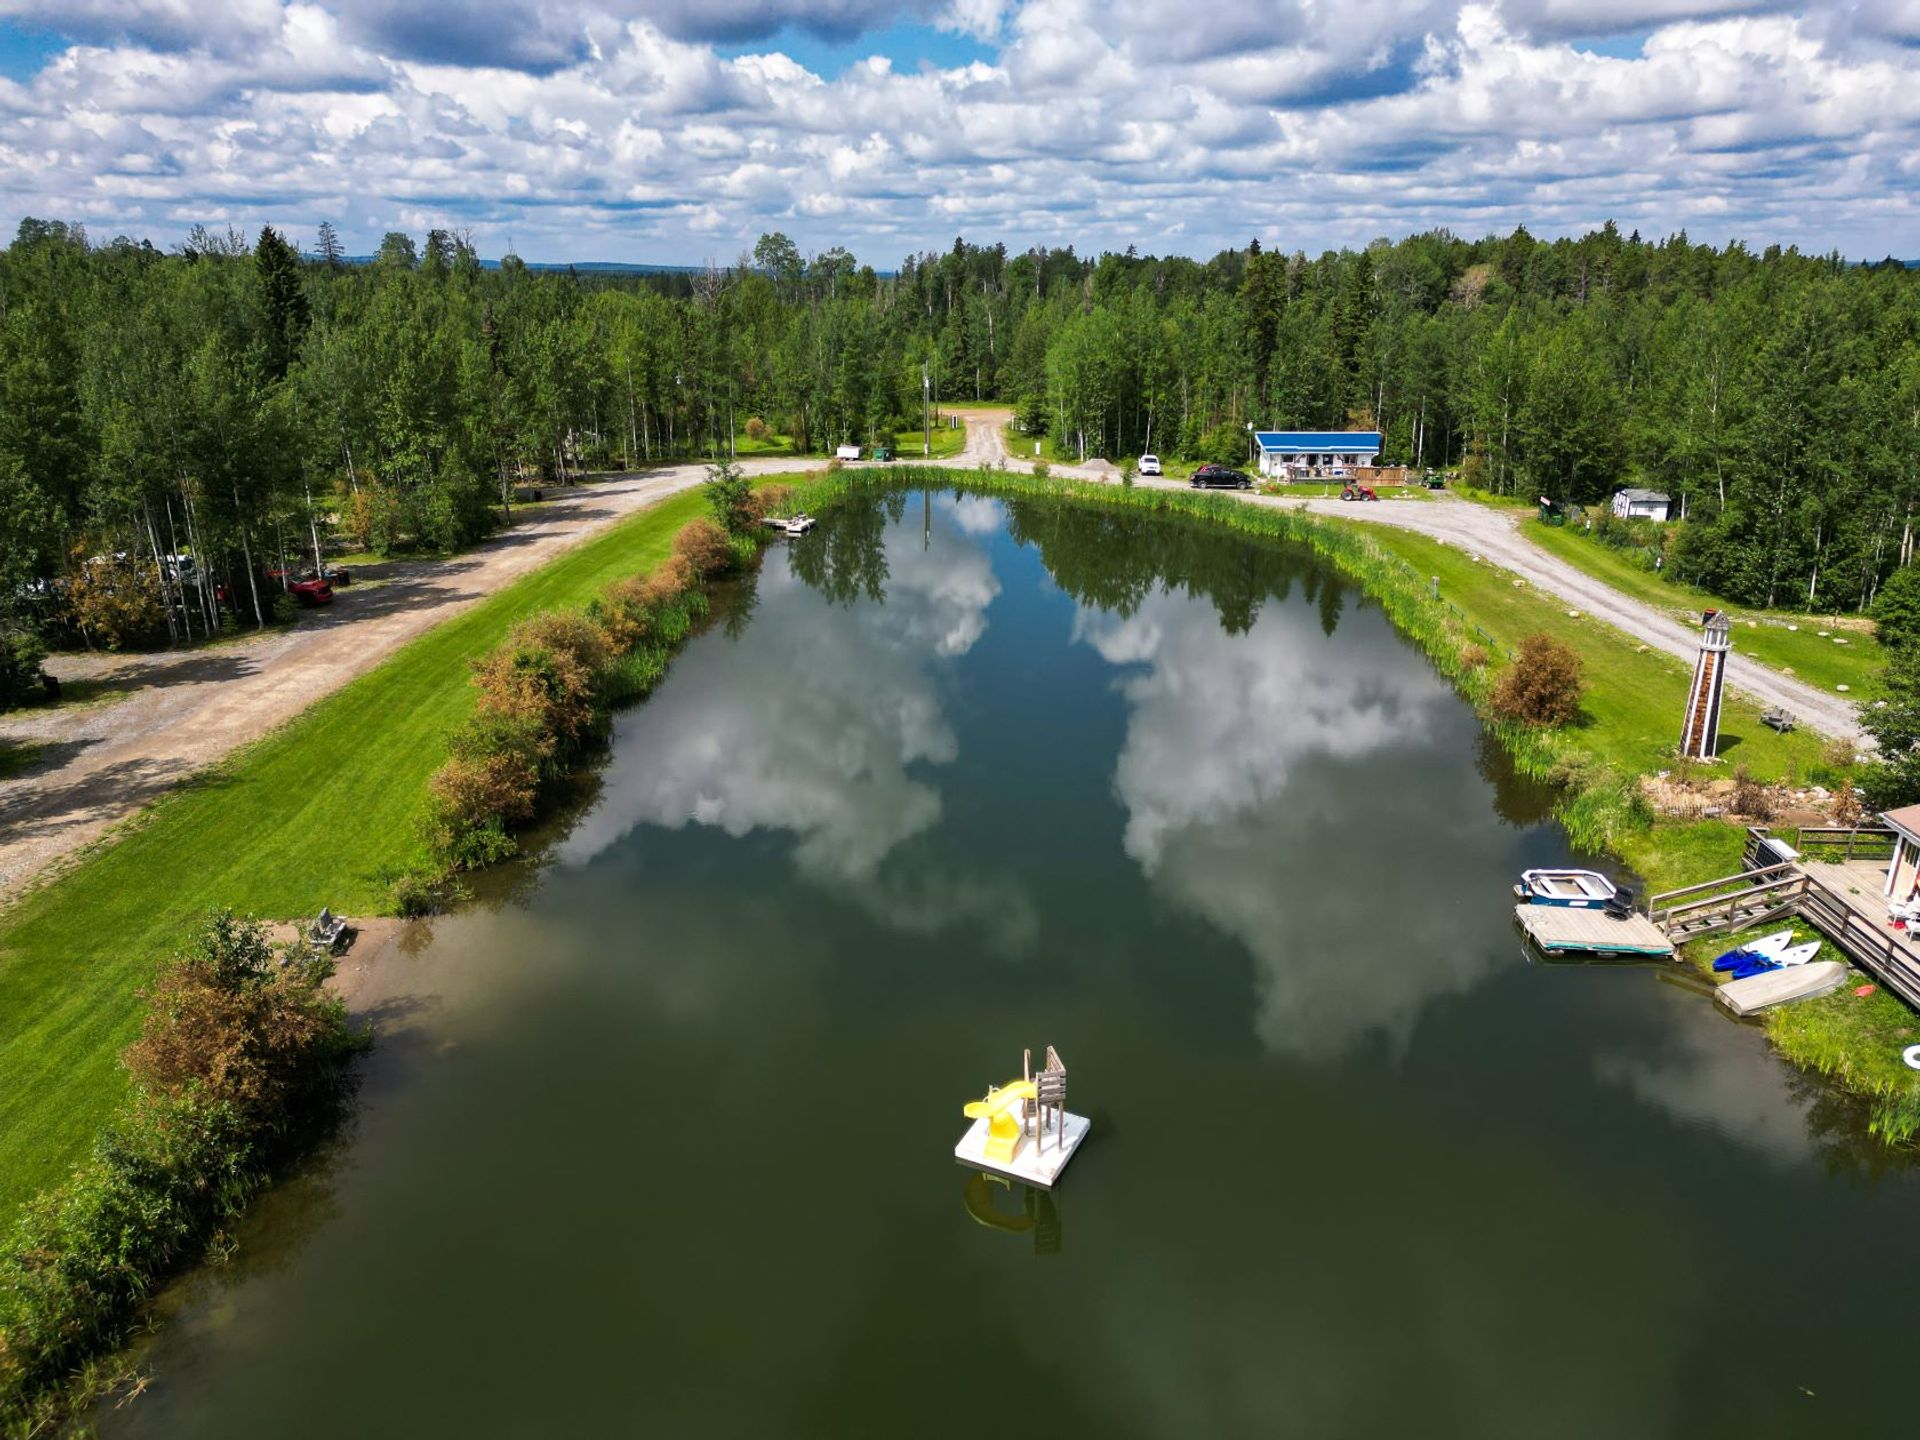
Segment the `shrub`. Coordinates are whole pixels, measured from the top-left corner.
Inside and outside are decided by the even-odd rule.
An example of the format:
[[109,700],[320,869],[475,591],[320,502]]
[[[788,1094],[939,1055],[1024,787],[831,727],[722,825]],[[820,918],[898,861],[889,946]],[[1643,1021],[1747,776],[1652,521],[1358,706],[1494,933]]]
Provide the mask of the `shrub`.
[[47,652],[38,633],[24,625],[10,626],[4,616],[0,616],[0,712],[38,695],[42,691],[41,668]]
[[708,467],[708,478],[704,483],[707,502],[719,526],[728,534],[740,534],[752,531],[759,518],[754,512],[752,486],[736,462],[725,461]]
[[756,521],[769,516],[790,514],[793,504],[793,491],[789,485],[773,485],[754,491],[751,500],[752,513]]
[[761,417],[753,416],[746,422],[745,433],[751,439],[757,442],[766,440],[771,432],[765,421]]
[[1773,794],[1752,776],[1745,763],[1737,766],[1734,773],[1730,803],[1734,812],[1758,820],[1769,820],[1776,813]]
[[1920,568],[1910,564],[1894,571],[1881,587],[1869,611],[1875,621],[1879,641],[1890,650],[1899,651],[1920,646]]
[[80,560],[65,590],[66,618],[90,644],[114,651],[159,640],[165,634],[166,616],[158,575],[152,565],[128,556],[107,555]]
[[258,924],[221,911],[149,987],[143,1033],[124,1056],[135,1080],[132,1096],[69,1181],[27,1206],[0,1261],[0,1431],[11,1434],[51,1433],[68,1407],[87,1400],[84,1360],[120,1342],[141,1301],[172,1271],[194,1259],[219,1227],[231,1221],[266,1178],[271,1165],[334,1113],[350,1058],[364,1043],[348,1029],[342,1003],[323,987],[330,963],[308,960],[278,964]]
[[593,728],[597,709],[596,680],[610,657],[605,633],[584,615],[548,613],[516,625],[504,643],[475,664],[475,678],[481,695],[475,712],[529,721],[536,733],[552,738],[556,746],[547,758],[574,745]]
[[1470,672],[1479,670],[1485,667],[1489,660],[1489,652],[1481,645],[1469,642],[1461,646],[1459,653],[1459,659],[1462,669]]
[[1532,726],[1566,725],[1576,717],[1584,686],[1583,667],[1579,656],[1569,647],[1541,631],[1523,638],[1515,661],[1500,675],[1489,701],[1496,714],[1505,720]]
[[1032,473],[1035,478],[1042,479],[1050,478],[1050,465],[1045,460],[1035,460],[1032,466]]
[[682,527],[675,537],[673,544],[673,555],[686,561],[696,576],[709,577],[722,573],[733,564],[733,555],[727,532],[709,520],[694,520]]
[[1834,818],[1837,824],[1853,827],[1859,825],[1864,817],[1865,812],[1859,796],[1850,779],[1844,779],[1841,784],[1834,803]]
[[1855,763],[1856,749],[1854,742],[1843,738],[1835,738],[1827,741],[1822,750],[1822,760],[1826,766],[1837,771]]
[[259,923],[222,911],[211,916],[191,946],[168,962],[143,995],[149,1004],[141,1034],[124,1056],[135,1082],[153,1094],[177,1098],[192,1094],[235,1107],[241,1118],[270,1126],[330,1074],[339,1059],[336,1040],[346,1032],[341,1001],[322,987],[332,963],[305,957],[278,962]]

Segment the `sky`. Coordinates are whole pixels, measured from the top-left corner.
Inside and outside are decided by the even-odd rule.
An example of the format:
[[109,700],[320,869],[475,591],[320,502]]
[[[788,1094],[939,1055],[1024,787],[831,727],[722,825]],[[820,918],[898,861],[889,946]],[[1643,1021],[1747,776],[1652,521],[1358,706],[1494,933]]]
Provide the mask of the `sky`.
[[372,251],[384,231],[466,230],[486,257],[512,250],[531,260],[729,263],[774,229],[813,253],[839,244],[878,268],[966,239],[1205,256],[1248,241],[1309,253],[1443,226],[1471,238],[1524,224],[1538,236],[1577,234],[1612,218],[1622,230],[1877,257],[1920,253],[1920,0],[1847,0],[1792,6],[1754,0],[555,0],[0,0],[0,226],[26,215],[79,221],[100,242],[120,233],[171,246],[194,224],[279,227],[305,247],[328,219],[354,254]]

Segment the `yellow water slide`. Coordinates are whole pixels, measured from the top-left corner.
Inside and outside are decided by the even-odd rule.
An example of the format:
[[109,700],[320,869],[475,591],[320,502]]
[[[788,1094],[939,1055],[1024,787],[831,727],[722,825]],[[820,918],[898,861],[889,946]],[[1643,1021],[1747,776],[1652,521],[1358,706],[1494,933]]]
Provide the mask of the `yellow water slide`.
[[1022,1102],[1037,1099],[1037,1088],[1033,1080],[1017,1079],[999,1087],[991,1087],[985,1099],[967,1103],[963,1112],[967,1119],[989,1119],[989,1130],[984,1152],[986,1159],[1004,1162],[1011,1162],[1021,1136],[1021,1126],[1018,1109]]

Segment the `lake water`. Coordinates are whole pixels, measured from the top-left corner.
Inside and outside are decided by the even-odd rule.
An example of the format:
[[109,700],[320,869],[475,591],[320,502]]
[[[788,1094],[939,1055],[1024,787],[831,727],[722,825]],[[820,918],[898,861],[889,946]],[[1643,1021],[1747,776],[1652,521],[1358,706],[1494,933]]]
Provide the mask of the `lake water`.
[[[1530,965],[1513,930],[1508,886],[1522,867],[1570,858],[1537,790],[1508,772],[1464,705],[1350,584],[1305,552],[1127,515],[917,491],[849,506],[788,549],[680,657],[651,701],[620,716],[609,764],[542,856],[392,965],[355,1122],[329,1155],[257,1208],[234,1263],[177,1290],[140,1399],[99,1419],[110,1436],[398,1435],[1743,1436],[1911,1434],[1920,1268],[1915,1174],[1864,1136],[1858,1110],[1790,1070],[1668,967]],[[1053,1043],[1094,1133],[1051,1196],[983,1181],[952,1160],[963,1105]]]

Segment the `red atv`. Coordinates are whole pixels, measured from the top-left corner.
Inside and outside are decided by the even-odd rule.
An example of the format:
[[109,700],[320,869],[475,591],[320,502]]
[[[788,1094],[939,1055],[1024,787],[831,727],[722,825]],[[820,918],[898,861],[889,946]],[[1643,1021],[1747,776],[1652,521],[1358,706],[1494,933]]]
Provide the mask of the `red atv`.
[[1340,498],[1344,501],[1377,501],[1379,497],[1372,488],[1361,484],[1350,484],[1343,488]]

